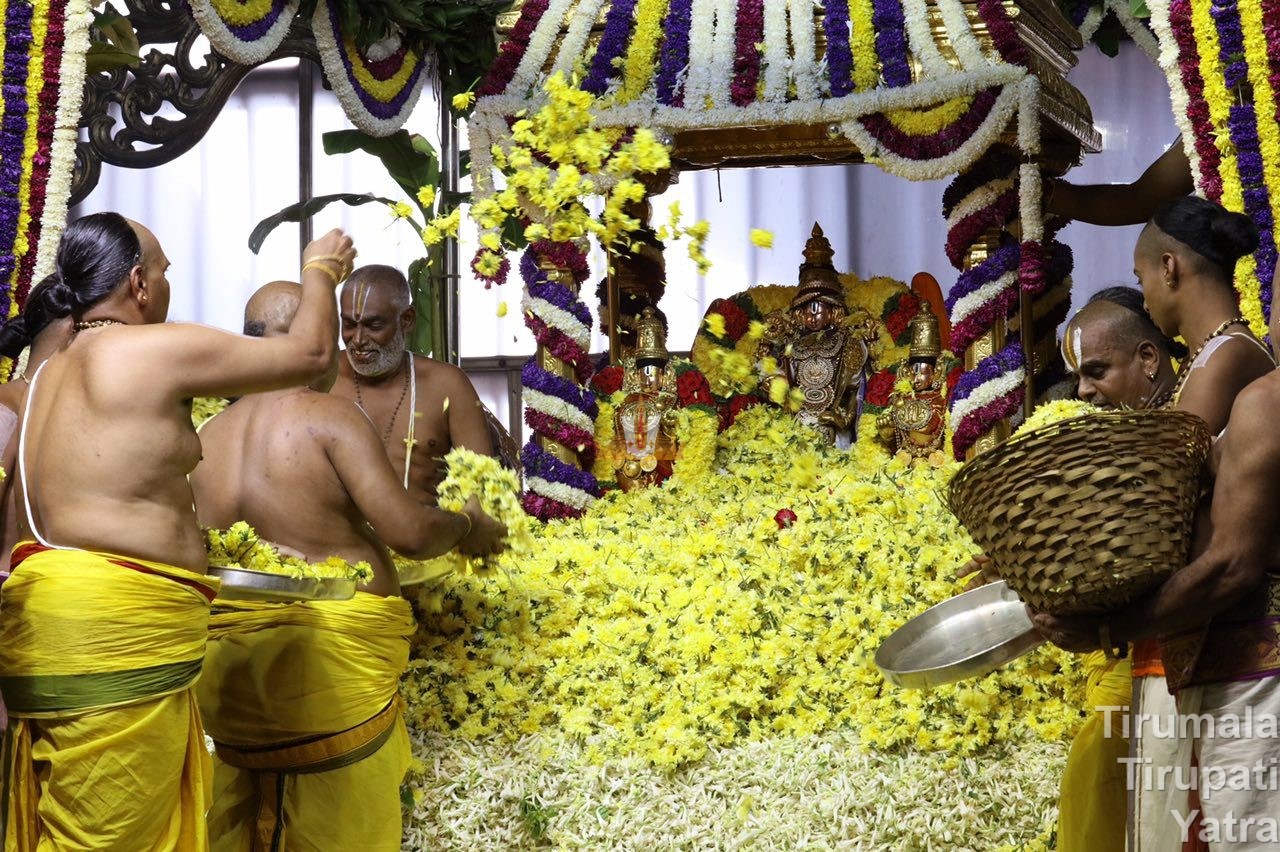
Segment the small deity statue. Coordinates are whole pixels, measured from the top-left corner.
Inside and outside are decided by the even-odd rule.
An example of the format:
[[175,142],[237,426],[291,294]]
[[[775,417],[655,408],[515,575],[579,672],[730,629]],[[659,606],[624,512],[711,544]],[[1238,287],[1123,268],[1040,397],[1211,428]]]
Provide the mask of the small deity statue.
[[[805,262],[800,266],[798,290],[788,310],[769,313],[760,355],[774,358],[783,377],[803,394],[803,403],[796,419],[818,431],[828,443],[845,449],[852,443],[859,407],[859,393],[868,363],[868,341],[874,337],[875,321],[863,310],[851,316],[832,259],[835,253],[816,222],[804,251]],[[767,395],[774,376],[765,375],[761,390]]]
[[636,344],[632,355],[623,360],[623,402],[618,405],[614,415],[614,466],[617,483],[623,492],[659,484],[671,475],[677,449],[675,433],[675,408],[678,399],[675,370],[668,368],[670,357],[665,345],[665,329],[654,308],[645,307],[637,321]]
[[[925,458],[943,449],[946,415],[947,390],[945,373],[936,366],[941,352],[938,320],[926,303],[909,324],[911,339],[908,362],[897,371],[897,388],[890,397],[889,405],[877,420],[877,428],[882,441],[887,444],[891,452],[903,451],[915,458]],[[910,384],[909,390],[904,386],[904,382]]]

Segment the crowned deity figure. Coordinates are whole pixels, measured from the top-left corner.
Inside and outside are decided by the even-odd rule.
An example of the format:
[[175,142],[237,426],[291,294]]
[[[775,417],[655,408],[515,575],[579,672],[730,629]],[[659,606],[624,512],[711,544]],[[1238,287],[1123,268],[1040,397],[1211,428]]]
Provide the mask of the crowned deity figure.
[[877,420],[877,429],[881,439],[887,444],[891,452],[905,452],[915,458],[925,458],[942,450],[945,438],[947,391],[945,372],[937,368],[941,350],[938,320],[927,305],[923,305],[919,313],[909,324],[911,342],[907,364],[899,367],[895,391],[890,397],[889,405]]
[[772,358],[778,369],[772,376],[766,368],[761,390],[768,396],[775,375],[784,377],[793,389],[798,389],[804,397],[796,419],[818,431],[828,443],[845,449],[851,444],[856,428],[861,389],[868,363],[868,341],[874,338],[875,322],[864,310],[851,314],[845,302],[843,290],[832,260],[835,253],[816,222],[804,251],[805,262],[799,268],[799,288],[787,311],[774,311],[766,317],[766,329],[761,349],[762,358]]
[[632,355],[623,360],[623,402],[618,405],[614,415],[614,465],[617,484],[624,492],[661,483],[671,475],[677,451],[675,409],[678,398],[675,370],[669,367],[670,358],[665,345],[665,329],[654,308],[644,308],[636,324],[636,344]]

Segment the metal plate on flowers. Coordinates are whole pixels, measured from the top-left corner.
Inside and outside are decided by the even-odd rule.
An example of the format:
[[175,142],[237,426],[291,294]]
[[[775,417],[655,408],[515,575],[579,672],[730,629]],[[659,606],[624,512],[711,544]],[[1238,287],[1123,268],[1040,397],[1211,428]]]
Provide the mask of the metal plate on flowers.
[[[312,578],[299,578],[264,572],[237,568],[211,567],[208,574],[221,580],[221,587],[217,597],[226,600],[277,602],[348,599],[354,596],[355,580],[319,580]],[[329,582],[341,584],[337,587],[321,585]]]
[[987,674],[1039,646],[1045,640],[1034,628],[1023,603],[1002,580],[960,594],[934,606],[907,622],[884,641],[876,653],[875,663],[888,681],[904,688],[925,689]]

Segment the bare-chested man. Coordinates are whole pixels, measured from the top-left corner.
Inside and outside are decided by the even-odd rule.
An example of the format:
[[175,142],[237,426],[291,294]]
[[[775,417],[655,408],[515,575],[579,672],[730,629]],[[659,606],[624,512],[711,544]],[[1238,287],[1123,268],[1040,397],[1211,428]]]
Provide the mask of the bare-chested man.
[[[401,839],[399,788],[409,761],[409,743],[396,696],[399,678],[405,669],[414,622],[384,544],[412,558],[426,559],[457,547],[468,554],[499,552],[505,529],[471,502],[461,515],[425,505],[406,494],[366,416],[350,401],[326,394],[332,375],[308,388],[246,396],[206,423],[201,432],[205,458],[192,477],[201,525],[223,527],[244,519],[263,537],[317,561],[333,556],[372,564],[376,576],[351,601],[219,608],[212,617],[204,675],[197,689],[206,728],[217,744],[213,806],[208,815],[213,850],[252,850],[254,837],[278,838],[279,848],[397,850]],[[275,281],[255,294],[246,311],[245,328],[269,336],[286,332],[299,298],[298,286]]]
[[199,849],[207,846],[208,761],[193,688],[202,668],[209,613],[219,583],[205,576],[207,560],[187,478],[200,457],[200,442],[191,424],[190,398],[266,391],[315,380],[332,360],[333,288],[351,268],[355,253],[350,240],[336,230],[309,245],[302,259],[303,299],[289,335],[258,341],[189,323],[166,323],[169,300],[168,260],[152,232],[113,213],[97,213],[69,224],[58,245],[56,274],[24,308],[20,337],[33,338],[51,321],[69,316],[75,333],[32,376],[20,416],[16,480],[21,536],[0,601],[0,683],[12,718],[5,770],[8,841],[18,848],[127,848],[137,850]]
[[407,351],[406,340],[417,319],[406,279],[399,271],[389,266],[371,265],[356,269],[341,291],[340,310],[345,357],[340,359],[340,375],[331,393],[355,401],[369,417],[400,480],[416,500],[434,504],[437,487],[444,477],[442,458],[451,449],[459,446],[487,456],[495,453],[480,399],[468,378],[459,368]]
[[[8,555],[18,540],[18,524],[14,504],[16,471],[18,414],[26,398],[29,374],[34,374],[47,359],[67,343],[72,331],[72,320],[67,316],[46,323],[35,321],[44,327],[31,341],[25,369],[14,374],[0,389],[0,465],[6,473],[6,479],[0,483],[0,512],[4,515],[0,529],[0,557],[7,575]],[[7,332],[0,328],[0,355],[17,359],[25,346],[25,329],[28,318],[21,315],[14,320],[22,324],[21,332],[16,327]],[[41,282],[29,293],[28,302],[40,303]]]

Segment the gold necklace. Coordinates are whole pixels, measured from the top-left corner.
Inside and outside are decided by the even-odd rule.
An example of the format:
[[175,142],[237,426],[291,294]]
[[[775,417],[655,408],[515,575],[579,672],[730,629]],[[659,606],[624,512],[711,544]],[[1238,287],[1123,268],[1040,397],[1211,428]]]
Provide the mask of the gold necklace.
[[1180,368],[1176,383],[1170,396],[1171,403],[1175,405],[1184,386],[1190,375],[1192,365],[1209,342],[1225,333],[1226,329],[1232,325],[1239,324],[1247,325],[1248,321],[1242,316],[1237,316],[1223,322],[1214,331],[1207,335],[1194,352],[1187,357]]
[[73,325],[73,331],[78,332],[95,328],[105,327],[111,325],[119,324],[123,325],[124,323],[118,320],[112,319],[102,319],[100,320],[78,322]]

